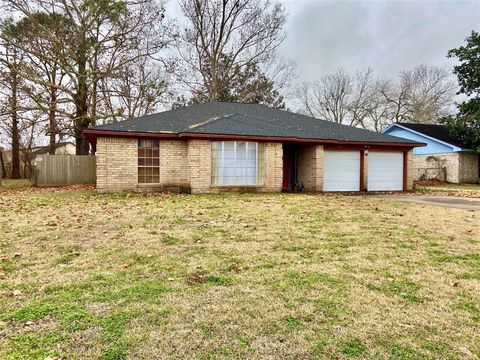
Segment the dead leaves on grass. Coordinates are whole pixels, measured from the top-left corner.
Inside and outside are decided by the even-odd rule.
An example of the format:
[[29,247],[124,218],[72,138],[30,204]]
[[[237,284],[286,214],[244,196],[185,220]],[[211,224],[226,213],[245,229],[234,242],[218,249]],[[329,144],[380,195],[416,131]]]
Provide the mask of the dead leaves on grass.
[[199,272],[188,275],[186,278],[186,283],[191,286],[193,285],[202,284],[205,282],[205,276],[201,273],[197,273]]
[[[178,197],[162,203],[163,198],[132,196],[128,200],[103,196],[93,196],[82,203],[71,202],[50,208],[31,223],[26,222],[33,216],[25,209],[18,217],[35,232],[52,217],[59,227],[42,227],[46,240],[38,240],[39,235],[18,233],[20,239],[8,253],[9,262],[13,251],[24,251],[27,262],[21,270],[40,282],[77,283],[83,279],[83,273],[118,273],[119,278],[136,282],[134,274],[161,278],[169,287],[169,301],[180,309],[170,330],[171,337],[179,338],[179,328],[195,331],[186,320],[203,300],[212,304],[212,296],[218,296],[218,303],[205,308],[200,307],[194,315],[198,317],[204,316],[219,325],[214,335],[221,333],[228,340],[233,339],[232,326],[248,328],[255,337],[274,342],[280,334],[265,335],[266,328],[258,328],[257,318],[246,313],[258,314],[262,307],[283,308],[285,300],[271,295],[270,284],[287,266],[298,271],[298,276],[281,280],[285,289],[280,293],[297,294],[306,299],[322,295],[338,299],[338,306],[352,304],[361,311],[367,311],[365,323],[342,324],[348,330],[360,329],[375,334],[379,326],[368,318],[371,314],[364,297],[343,300],[343,284],[324,276],[309,276],[312,268],[321,273],[328,267],[339,278],[345,276],[346,288],[355,287],[353,279],[366,274],[375,280],[375,271],[386,264],[409,270],[413,265],[388,256],[399,251],[397,246],[415,244],[414,249],[401,247],[401,255],[413,260],[422,254],[430,238],[421,235],[444,233],[443,228],[449,227],[458,234],[451,241],[461,237],[475,225],[457,217],[449,225],[444,221],[440,229],[433,228],[439,217],[434,218],[429,209],[422,216],[406,210],[421,208],[408,205],[399,208],[361,197],[344,197],[261,195],[246,199],[242,197],[189,197],[187,202]],[[448,312],[429,313],[428,304],[418,303],[415,290],[391,277],[378,282],[379,290],[371,291],[358,284],[372,308],[381,304],[412,304],[401,309],[407,315],[422,314],[424,305],[429,319],[439,331],[439,336],[449,336],[436,322],[436,313],[443,315]],[[84,241],[79,265],[62,271],[44,266],[43,260],[63,245],[65,250],[61,255],[67,255],[73,242]],[[456,285],[451,278],[439,277],[439,284],[432,285],[430,274],[427,280],[412,278],[422,287],[418,292],[430,302],[429,295],[436,291],[441,294],[463,290],[468,294],[468,280]],[[220,313],[235,309],[243,318],[233,325],[219,321],[212,313],[212,308]],[[288,299],[288,306],[292,306],[292,316],[301,320],[304,303],[293,297]],[[309,325],[299,327],[293,317],[287,322],[299,338],[308,338]],[[322,304],[316,323],[321,330],[328,333],[322,322],[333,305]],[[127,291],[134,303],[145,300],[145,288],[136,286],[134,290]],[[185,357],[194,357],[193,347],[186,341],[174,349],[183,348]],[[355,255],[344,252],[343,243],[357,242]],[[252,291],[236,302],[231,300],[238,289]],[[388,331],[389,322],[395,324],[396,316],[380,318]],[[7,301],[15,302],[29,296],[27,288],[19,299],[11,298],[11,287]],[[379,254],[378,258],[366,263],[362,260],[371,254]],[[146,331],[141,316],[135,330]],[[261,314],[267,322],[276,320],[266,311]],[[225,345],[216,338],[208,341],[214,346]],[[158,292],[152,291],[152,298],[158,308]],[[240,355],[252,356],[253,345]],[[443,298],[435,298],[440,308],[446,304]],[[446,241],[443,236],[435,240],[443,247]],[[446,319],[447,326],[456,325],[454,320]],[[167,351],[172,351],[172,343],[163,345]],[[110,309],[94,303],[104,313]],[[472,244],[463,244],[471,253]],[[154,254],[154,261],[148,260],[148,254]],[[390,243],[392,239],[403,239],[398,243]],[[130,256],[132,252],[139,252],[139,257]],[[297,345],[285,340],[292,349]],[[32,243],[40,253],[32,252]],[[19,228],[13,224],[12,235]],[[362,266],[371,268],[373,272],[367,272]],[[28,331],[38,325],[37,319]],[[328,256],[334,252],[334,262]],[[121,236],[113,237],[121,229]],[[412,325],[415,331],[421,325]],[[354,237],[357,232],[362,241]],[[149,351],[143,344],[140,349]],[[229,289],[218,287],[232,285]],[[426,258],[421,264],[429,264]],[[357,271],[351,269],[360,264]],[[252,305],[249,300],[259,301]],[[460,246],[458,241],[451,246]]]

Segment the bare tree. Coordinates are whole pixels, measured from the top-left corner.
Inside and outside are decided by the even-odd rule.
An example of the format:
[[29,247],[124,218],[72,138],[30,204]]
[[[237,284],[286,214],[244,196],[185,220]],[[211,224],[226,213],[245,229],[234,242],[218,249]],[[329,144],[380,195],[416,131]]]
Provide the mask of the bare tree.
[[12,150],[12,178],[16,179],[20,178],[20,147],[21,123],[19,106],[20,98],[19,90],[21,80],[18,74],[18,70],[21,59],[21,55],[17,49],[8,47],[3,44],[3,51],[0,57],[0,61],[2,66],[1,72],[2,94],[4,99],[0,113],[2,120],[0,124],[2,128],[7,134],[9,138]]
[[300,111],[314,117],[352,126],[358,126],[377,131],[381,131],[392,122],[436,123],[451,110],[455,89],[455,84],[451,79],[447,70],[439,67],[423,65],[409,71],[403,71],[397,80],[374,78],[372,69],[367,69],[351,74],[340,70],[333,74],[325,76],[317,81],[302,84],[297,91],[297,98],[301,104]]
[[42,113],[38,111],[29,111],[24,123],[25,127],[24,135],[21,140],[21,149],[20,151],[23,164],[23,178],[32,178],[34,168],[33,163],[34,158],[33,155],[33,149],[35,140],[39,134],[39,124],[41,120]]
[[[19,75],[18,70],[24,60],[24,54],[20,52],[15,48],[3,47],[0,57],[0,141],[10,144],[11,148],[12,158],[10,172],[10,176],[15,179],[31,174],[31,165],[30,158],[26,158],[26,154],[30,154],[34,138],[38,134],[39,124],[38,117],[34,112],[27,110],[30,105],[28,102],[29,98],[23,90],[25,87],[24,81]],[[2,157],[1,162],[3,173],[6,174],[6,167]]]
[[[20,62],[19,74],[28,74],[28,78],[24,78],[22,90],[30,99],[30,108],[24,110],[38,111],[45,114],[43,118],[48,120],[48,124],[44,129],[49,138],[49,154],[55,154],[56,135],[61,132],[58,116],[59,106],[71,102],[60,89],[63,83],[64,75],[58,63],[58,56],[52,50],[49,43],[43,33],[43,29],[47,28],[53,32],[62,31],[64,18],[56,14],[34,13],[32,17],[34,21],[27,17],[15,22],[11,19],[6,20],[3,25],[2,39],[7,43],[23,53],[24,61]],[[40,52],[42,57],[34,56]],[[37,22],[43,26],[37,26]],[[38,81],[27,80],[33,79]]]
[[406,122],[410,117],[411,111],[409,107],[409,97],[411,90],[411,83],[400,77],[399,83],[389,79],[381,81],[379,84],[378,90],[386,101],[390,110],[388,114],[390,122]]
[[[280,73],[288,72],[291,66],[281,67],[271,66],[276,56],[276,50],[285,38],[285,34],[282,30],[286,20],[286,15],[282,6],[269,0],[224,0],[220,1],[198,0],[181,0],[180,4],[188,23],[184,31],[181,31],[177,39],[176,46],[179,55],[174,68],[177,78],[198,102],[229,99],[227,100],[249,101],[242,96],[246,93],[245,88],[232,91],[233,87],[248,84],[251,90],[256,91],[255,102],[261,102],[265,100],[258,95],[269,92],[269,96],[278,92],[278,86],[282,86]],[[270,69],[277,73],[271,75],[267,69]]]
[[362,124],[362,127],[375,131],[380,132],[389,126],[392,122],[392,106],[386,99],[382,92],[383,88],[388,87],[388,81],[382,80],[377,79],[374,83],[371,90],[371,95],[368,102],[367,107],[367,114]]
[[311,116],[320,118],[341,124],[356,126],[363,124],[368,113],[368,109],[369,101],[372,96],[371,91],[371,85],[373,73],[371,69],[365,69],[352,75],[343,70],[340,70],[333,74],[322,77],[320,80],[314,82],[302,84],[297,93],[299,99],[302,107],[301,112],[305,113]]
[[[155,56],[165,46],[163,26],[164,11],[162,4],[155,0],[128,0],[124,1],[104,0],[94,1],[82,0],[4,0],[11,11],[21,14],[39,29],[50,51],[46,53],[40,49],[29,48],[30,53],[38,59],[48,59],[58,64],[61,72],[65,74],[66,80],[61,84],[24,72],[22,76],[35,83],[53,87],[67,94],[73,106],[73,111],[67,114],[72,120],[72,132],[76,140],[77,154],[88,154],[89,150],[88,142],[83,134],[83,130],[95,124],[96,120],[108,118],[114,115],[109,113],[99,113],[97,107],[98,84],[102,79],[115,77],[129,64],[145,57]],[[63,27],[55,30],[38,20],[38,13],[60,16]]]
[[112,119],[116,121],[145,115],[158,111],[161,106],[165,106],[170,102],[173,95],[168,89],[167,77],[164,69],[158,63],[147,58],[143,58],[126,66],[119,74],[116,78],[111,79],[107,78],[102,79],[99,83],[99,92],[101,96],[98,100],[98,104],[107,108],[103,112],[114,114]]
[[402,72],[400,76],[401,84],[407,87],[408,95],[407,106],[409,110],[407,121],[419,123],[438,123],[439,119],[451,113],[453,104],[453,101],[457,86],[448,69],[437,66],[420,65],[412,70]]
[[438,123],[441,118],[452,112],[453,101],[456,91],[456,85],[449,71],[445,68],[434,66],[420,65],[412,70],[402,71],[398,77],[397,81],[391,80],[384,81],[380,89],[386,101],[390,104],[392,121],[397,122],[430,123]]
[[364,69],[356,72],[353,78],[353,89],[349,106],[348,108],[351,116],[350,125],[353,126],[359,126],[366,127],[366,123],[371,112],[374,104],[375,91],[373,74],[373,70],[369,68]]

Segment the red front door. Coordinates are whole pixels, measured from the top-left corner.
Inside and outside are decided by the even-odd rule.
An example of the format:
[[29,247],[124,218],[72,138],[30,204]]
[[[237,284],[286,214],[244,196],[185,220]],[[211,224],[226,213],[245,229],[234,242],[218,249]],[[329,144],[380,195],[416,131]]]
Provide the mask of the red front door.
[[282,189],[283,191],[287,191],[291,190],[290,187],[291,181],[292,167],[292,163],[291,152],[289,151],[284,151],[283,156],[283,178]]

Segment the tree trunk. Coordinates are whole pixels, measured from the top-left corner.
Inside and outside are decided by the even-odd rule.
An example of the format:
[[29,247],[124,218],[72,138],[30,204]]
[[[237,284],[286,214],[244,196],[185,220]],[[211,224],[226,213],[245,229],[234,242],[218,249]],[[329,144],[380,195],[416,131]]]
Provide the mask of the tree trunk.
[[0,183],[2,178],[6,177],[6,167],[4,161],[3,152],[0,147]]
[[49,121],[49,152],[50,156],[55,154],[56,136],[57,129],[56,122],[56,88],[51,86],[50,91],[50,98]]
[[[89,127],[90,121],[88,117],[88,90],[86,70],[86,66],[87,62],[86,57],[86,53],[82,50],[86,47],[80,45],[78,53],[78,85],[75,100],[76,112],[74,122],[74,133],[76,141],[76,155],[89,155],[89,144],[87,139],[83,133],[83,131]],[[85,44],[85,39],[83,39],[83,44]]]
[[20,152],[19,135],[17,111],[17,82],[18,82],[16,69],[14,64],[10,66],[11,86],[11,90],[10,107],[12,122],[12,136],[11,140],[12,150],[12,179],[20,179]]

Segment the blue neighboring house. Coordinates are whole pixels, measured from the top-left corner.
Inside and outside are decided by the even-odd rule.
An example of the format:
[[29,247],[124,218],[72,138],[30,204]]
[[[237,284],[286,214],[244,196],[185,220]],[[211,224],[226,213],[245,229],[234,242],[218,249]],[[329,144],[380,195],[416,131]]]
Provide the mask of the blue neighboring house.
[[414,156],[414,176],[415,180],[434,178],[438,178],[453,183],[477,183],[479,180],[479,155],[466,145],[462,141],[451,136],[447,128],[442,125],[438,125],[407,123],[394,123],[384,130],[383,133],[390,135],[422,142],[427,144],[427,146],[414,148],[413,152]]

